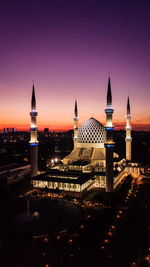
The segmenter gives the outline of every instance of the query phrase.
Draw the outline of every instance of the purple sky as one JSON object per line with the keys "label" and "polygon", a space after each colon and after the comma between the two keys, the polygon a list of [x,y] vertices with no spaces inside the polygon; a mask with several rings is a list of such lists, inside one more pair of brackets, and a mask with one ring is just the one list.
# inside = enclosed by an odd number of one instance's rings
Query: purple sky
{"label": "purple sky", "polygon": [[121,125],[125,123],[125,114],[127,95],[130,94],[132,118],[134,129],[141,129],[150,130],[150,117],[149,113],[150,91],[150,0],[120,0],[116,1],[112,0],[67,0],[34,0],[27,1],[13,0],[0,0],[0,7],[0,123],[0,128],[8,126],[15,126],[19,129],[28,129],[30,122],[29,116],[32,81],[34,79],[37,99],[37,107],[39,112],[38,121],[39,128],[48,127],[52,129],[64,129],[72,127],[74,99],[78,100],[80,123],[92,116],[104,123],[105,119],[104,111],[107,85],[108,71],[111,75],[114,113],[114,123]]}

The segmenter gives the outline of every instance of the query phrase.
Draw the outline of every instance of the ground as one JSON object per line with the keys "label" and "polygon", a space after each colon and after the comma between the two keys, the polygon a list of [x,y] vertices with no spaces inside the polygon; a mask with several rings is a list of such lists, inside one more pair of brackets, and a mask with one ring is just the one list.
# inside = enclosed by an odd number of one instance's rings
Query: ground
{"label": "ground", "polygon": [[[15,266],[13,267],[40,266],[68,267],[85,266],[120,267],[140,266],[138,267],[148,266],[149,258],[149,250],[150,246],[148,238],[149,231],[150,191],[150,183],[137,181],[128,177],[122,186],[112,196],[99,190],[89,192],[84,198],[79,200],[73,199],[52,199],[42,194],[39,195],[34,193],[26,194],[6,200],[0,201],[1,215],[0,256],[1,266]],[[37,211],[41,214],[39,220],[28,224],[18,224],[15,220],[19,214],[26,211],[26,199],[30,196],[30,202],[31,212]]]}

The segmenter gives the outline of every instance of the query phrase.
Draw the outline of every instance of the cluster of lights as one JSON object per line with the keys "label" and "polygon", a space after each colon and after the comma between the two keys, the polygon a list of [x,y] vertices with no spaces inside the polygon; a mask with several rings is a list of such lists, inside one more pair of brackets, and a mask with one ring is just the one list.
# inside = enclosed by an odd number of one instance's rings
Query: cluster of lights
{"label": "cluster of lights", "polygon": [[[59,231],[56,236],[56,239],[59,243],[61,240],[65,240],[66,241],[66,245],[68,245],[74,249],[75,248],[71,246],[75,243],[75,241],[79,238],[82,233],[86,228],[86,224],[84,224],[82,223],[79,227],[79,232],[77,232],[69,234],[69,230],[68,228],[63,230]],[[73,199],[71,202],[75,204],[80,203],[77,205],[81,204],[81,201],[77,200],[78,199]],[[90,215],[86,213],[85,215],[85,219],[86,221],[92,218],[91,215]],[[77,246],[75,249],[76,249],[75,254],[79,253],[81,249],[82,248]],[[74,257],[74,252],[72,251],[71,250],[69,256],[70,258]]]}
{"label": "cluster of lights", "polygon": [[54,158],[52,159],[51,160],[52,165],[53,164],[58,162],[58,158]]}
{"label": "cluster of lights", "polygon": [[[69,233],[69,228],[64,228],[66,229],[60,230],[60,231],[56,233],[56,237],[55,237],[58,243],[62,240],[65,241],[66,241],[66,245],[71,246],[73,245],[76,239],[80,237],[80,233]],[[49,243],[50,238],[49,235],[42,235],[44,236],[38,235],[40,236],[34,236],[34,239],[41,240],[43,244],[45,244],[44,248],[45,246],[44,252],[43,249],[41,255],[46,259],[45,257],[47,256],[47,246]],[[85,225],[83,224],[81,224],[79,228],[79,230],[83,231],[85,229]],[[72,258],[73,256],[74,258],[74,252],[73,254],[72,252],[72,250],[68,256]],[[45,267],[49,267],[52,265],[49,263],[47,263],[43,266]],[[78,252],[82,249],[79,247],[75,248],[77,249],[76,252]]]}
{"label": "cluster of lights", "polygon": [[[144,264],[147,264],[142,266],[150,266],[150,248],[148,248],[148,252],[146,256],[144,258]],[[135,267],[139,266],[138,263],[136,263],[135,261],[131,263],[131,267]]]}
{"label": "cluster of lights", "polygon": [[43,192],[39,190],[35,189],[28,191],[24,194],[22,194],[18,197],[22,198],[30,196],[33,196],[31,195],[35,196],[35,195],[39,198],[46,198],[44,197],[55,199],[62,199],[64,196],[61,194],[54,193],[48,192]]}
{"label": "cluster of lights", "polygon": [[83,201],[81,205],[81,207],[87,207],[98,208],[102,208],[103,206],[103,204],[97,202]]}
{"label": "cluster of lights", "polygon": [[60,160],[56,157],[54,158],[53,158],[47,163],[47,167],[56,165],[59,161]]}
{"label": "cluster of lights", "polygon": [[[102,250],[105,250],[105,247],[107,250],[109,243],[110,245],[111,239],[112,239],[114,235],[114,231],[116,230],[116,225],[111,225],[108,230],[106,234],[106,237],[103,241],[103,243],[101,247]],[[123,211],[121,210],[119,210],[115,216],[115,222],[117,222],[120,218],[121,220],[122,214],[123,216]]]}
{"label": "cluster of lights", "polygon": [[[125,199],[126,204],[130,198],[131,200],[131,197],[136,197],[137,195],[135,194],[139,192],[138,191],[139,185],[136,185],[136,184],[138,180],[137,180],[133,182],[132,183],[131,187]],[[135,191],[135,186],[137,186],[137,188]]]}

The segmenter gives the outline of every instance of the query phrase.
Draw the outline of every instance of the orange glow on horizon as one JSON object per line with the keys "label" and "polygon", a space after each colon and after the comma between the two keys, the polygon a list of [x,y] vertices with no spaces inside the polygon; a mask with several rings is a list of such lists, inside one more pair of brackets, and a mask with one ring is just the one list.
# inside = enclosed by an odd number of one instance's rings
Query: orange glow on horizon
{"label": "orange glow on horizon", "polygon": [[[50,131],[67,131],[73,129],[73,121],[72,123],[68,123],[64,124],[63,122],[55,122],[57,123],[42,124],[44,123],[38,124],[38,131],[43,131],[45,127],[46,128],[49,128]],[[30,127],[30,124],[14,124],[9,122],[7,125],[6,123],[4,124],[0,123],[0,131],[3,131],[4,128],[16,128],[18,132],[19,131],[29,131]],[[132,122],[132,130],[139,131],[150,131],[150,124],[146,123],[136,123]],[[115,130],[124,130],[125,128],[125,122],[120,122],[120,124],[117,120],[117,122],[114,122]],[[79,127],[81,126],[84,121],[83,120],[80,124],[79,122]],[[100,122],[104,125],[105,125],[105,122],[103,121]]]}

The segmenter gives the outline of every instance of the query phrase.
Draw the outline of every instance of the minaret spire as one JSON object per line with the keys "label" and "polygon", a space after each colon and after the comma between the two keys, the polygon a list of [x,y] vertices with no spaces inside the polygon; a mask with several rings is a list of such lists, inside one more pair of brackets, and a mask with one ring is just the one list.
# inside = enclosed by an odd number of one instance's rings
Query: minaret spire
{"label": "minaret spire", "polygon": [[76,117],[78,117],[78,113],[77,100],[75,100],[75,104],[74,113],[74,117],[78,118]]}
{"label": "minaret spire", "polygon": [[128,95],[127,104],[127,115],[130,115],[130,102],[129,97]]}
{"label": "minaret spire", "polygon": [[108,83],[107,96],[107,107],[112,107],[112,99],[111,86],[110,78],[109,76]]}
{"label": "minaret spire", "polygon": [[78,113],[77,100],[75,100],[74,113],[74,120],[73,118],[74,122],[74,150],[77,146],[77,141],[78,127]]}
{"label": "minaret spire", "polygon": [[31,153],[31,177],[33,177],[37,175],[38,173],[38,148],[37,131],[38,128],[36,122],[36,118],[38,114],[36,110],[36,101],[35,92],[34,83],[32,89],[31,106],[31,110],[30,114],[31,118],[30,137]]}
{"label": "minaret spire", "polygon": [[126,136],[125,140],[126,144],[126,160],[131,161],[131,157],[132,159],[131,154],[132,154],[131,151],[131,145],[132,141],[131,132],[132,128],[131,125],[131,121],[130,106],[130,102],[129,97],[128,95],[127,104],[126,123]]}
{"label": "minaret spire", "polygon": [[114,144],[115,144],[113,141],[113,132],[114,128],[112,118],[113,111],[114,111],[112,107],[112,98],[111,87],[110,76],[108,80],[107,99],[107,103],[105,111],[106,117],[106,127],[105,125],[106,133],[106,140],[105,144],[106,154],[106,191],[109,192],[113,192],[113,156]]}
{"label": "minaret spire", "polygon": [[31,109],[34,110],[36,109],[36,103],[35,92],[34,83],[32,89],[32,94],[31,105]]}

